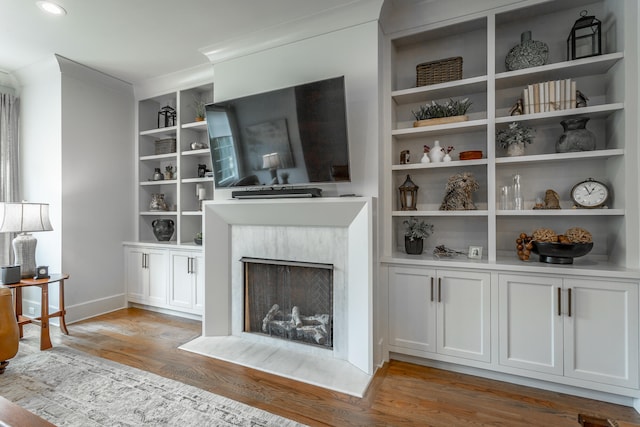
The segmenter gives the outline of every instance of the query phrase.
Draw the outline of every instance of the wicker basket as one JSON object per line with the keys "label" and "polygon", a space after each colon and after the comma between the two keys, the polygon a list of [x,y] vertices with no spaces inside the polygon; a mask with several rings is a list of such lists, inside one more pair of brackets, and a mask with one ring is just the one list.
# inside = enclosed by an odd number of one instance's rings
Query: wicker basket
{"label": "wicker basket", "polygon": [[416,75],[417,73],[416,84],[418,87],[462,79],[462,67],[463,57],[450,57],[452,58],[443,59],[435,61],[418,64],[416,67]]}
{"label": "wicker basket", "polygon": [[176,138],[165,138],[167,139],[155,140],[155,155],[163,154],[176,153]]}

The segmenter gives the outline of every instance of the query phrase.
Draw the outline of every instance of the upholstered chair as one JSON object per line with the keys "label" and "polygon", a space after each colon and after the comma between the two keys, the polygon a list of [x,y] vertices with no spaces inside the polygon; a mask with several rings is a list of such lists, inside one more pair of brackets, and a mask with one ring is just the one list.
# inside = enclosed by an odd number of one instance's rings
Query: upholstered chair
{"label": "upholstered chair", "polygon": [[10,289],[0,285],[0,374],[2,374],[8,364],[7,360],[15,356],[18,350],[19,340],[19,331],[15,313],[13,307],[12,293]]}

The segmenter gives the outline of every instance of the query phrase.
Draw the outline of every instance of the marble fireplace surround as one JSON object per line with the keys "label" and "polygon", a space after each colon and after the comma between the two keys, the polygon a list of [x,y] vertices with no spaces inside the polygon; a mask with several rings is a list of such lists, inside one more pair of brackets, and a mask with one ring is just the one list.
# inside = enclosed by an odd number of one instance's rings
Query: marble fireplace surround
{"label": "marble fireplace surround", "polygon": [[[205,302],[202,336],[182,346],[183,349],[304,382],[357,396],[363,396],[374,372],[373,341],[373,299],[372,292],[373,252],[372,199],[364,197],[341,198],[221,200],[206,202],[203,207],[203,228],[205,237],[204,242],[205,276]],[[247,257],[334,264],[334,348],[329,349],[243,332],[243,266],[240,258]]]}

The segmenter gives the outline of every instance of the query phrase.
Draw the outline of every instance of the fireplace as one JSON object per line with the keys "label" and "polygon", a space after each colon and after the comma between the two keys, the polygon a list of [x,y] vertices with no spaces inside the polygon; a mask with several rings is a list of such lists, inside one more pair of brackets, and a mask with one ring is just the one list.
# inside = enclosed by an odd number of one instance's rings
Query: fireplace
{"label": "fireplace", "polygon": [[259,334],[267,336],[330,349],[333,349],[333,265],[327,264],[242,257],[244,268],[244,332]]}
{"label": "fireplace", "polygon": [[[378,363],[374,357],[373,285],[374,253],[373,200],[369,198],[323,198],[310,199],[246,200],[227,200],[223,198],[203,204],[203,215],[204,248],[205,268],[205,301],[202,336],[179,348],[338,391],[362,397]],[[243,256],[257,259],[320,263],[332,266],[332,347],[302,344],[298,342],[245,331],[245,297]]]}

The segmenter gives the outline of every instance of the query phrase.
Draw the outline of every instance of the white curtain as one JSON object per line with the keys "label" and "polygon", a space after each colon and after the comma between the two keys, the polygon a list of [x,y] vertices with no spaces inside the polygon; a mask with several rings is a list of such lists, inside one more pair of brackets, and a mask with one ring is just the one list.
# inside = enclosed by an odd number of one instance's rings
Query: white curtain
{"label": "white curtain", "polygon": [[[14,95],[7,93],[0,93],[0,202],[4,202],[19,201],[20,188],[19,177],[19,101]],[[11,264],[12,253],[11,248],[11,240],[13,236],[6,233],[0,233],[0,265],[7,265]]]}

